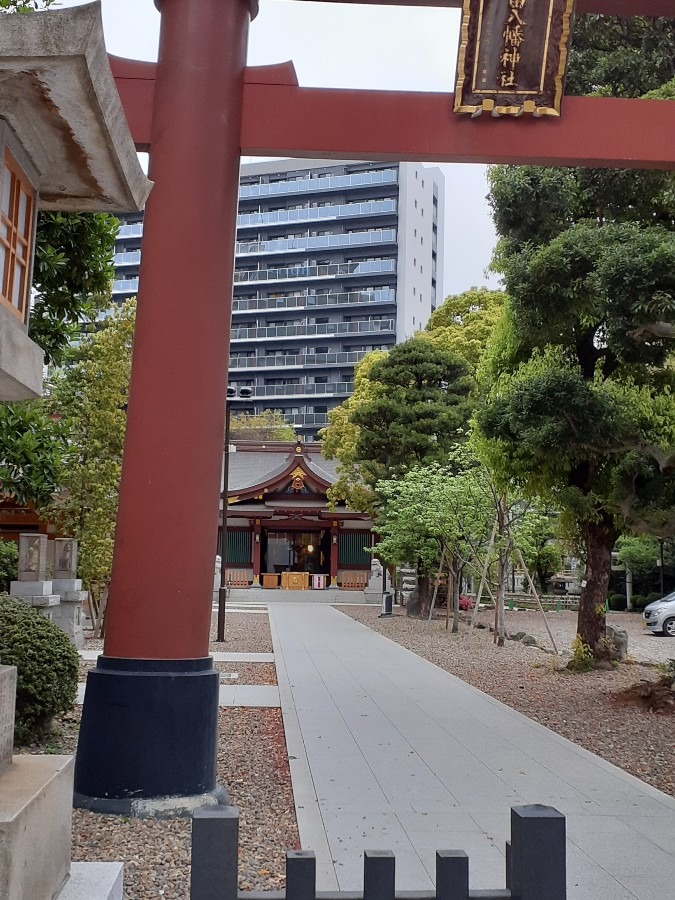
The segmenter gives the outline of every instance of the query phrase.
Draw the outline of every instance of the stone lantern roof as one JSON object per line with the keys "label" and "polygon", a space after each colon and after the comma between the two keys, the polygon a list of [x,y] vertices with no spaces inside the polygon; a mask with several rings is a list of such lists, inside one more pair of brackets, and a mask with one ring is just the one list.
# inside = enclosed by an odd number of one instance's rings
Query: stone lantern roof
{"label": "stone lantern roof", "polygon": [[40,208],[50,210],[116,212],[142,209],[151,186],[139,163],[120,99],[110,70],[103,34],[100,1],[82,6],[22,15],[4,15],[0,32],[0,117],[9,124],[37,169]]}

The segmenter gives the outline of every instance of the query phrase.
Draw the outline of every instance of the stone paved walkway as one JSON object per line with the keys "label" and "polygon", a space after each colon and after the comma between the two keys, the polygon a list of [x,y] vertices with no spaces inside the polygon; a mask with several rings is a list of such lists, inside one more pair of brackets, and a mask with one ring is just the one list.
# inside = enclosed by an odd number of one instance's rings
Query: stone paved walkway
{"label": "stone paved walkway", "polygon": [[432,889],[435,849],[463,849],[470,854],[471,889],[504,888],[504,844],[508,836],[510,806],[538,802],[556,807],[568,818],[568,900],[667,900],[675,895],[675,800],[509,708],[398,645],[326,605],[275,603],[269,607],[277,671],[302,847],[317,852],[318,889],[357,890],[362,882],[362,849],[391,849],[396,853],[397,890]]}

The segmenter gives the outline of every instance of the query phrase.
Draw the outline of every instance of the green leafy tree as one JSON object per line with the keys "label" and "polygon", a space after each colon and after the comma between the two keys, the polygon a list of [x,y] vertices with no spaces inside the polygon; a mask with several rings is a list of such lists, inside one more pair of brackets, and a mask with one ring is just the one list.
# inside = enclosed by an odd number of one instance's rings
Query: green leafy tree
{"label": "green leafy tree", "polygon": [[567,94],[585,95],[598,92],[617,97],[638,97],[660,86],[675,77],[675,18],[626,17],[591,15],[577,16],[575,21],[566,89]]}
{"label": "green leafy tree", "polygon": [[275,410],[266,410],[256,415],[244,413],[231,413],[229,435],[231,441],[293,441],[296,436],[293,426],[287,422],[282,413]]}
{"label": "green leafy tree", "polygon": [[[609,172],[496,167],[490,171],[491,202],[500,242],[493,265],[504,273],[509,300],[494,343],[483,362],[480,375],[491,392],[475,419],[484,438],[483,457],[500,478],[513,479],[527,494],[538,495],[562,510],[568,526],[580,536],[587,563],[577,628],[581,639],[600,655],[604,633],[604,610],[614,542],[625,527],[662,533],[673,527],[674,371],[670,358],[675,317],[675,198],[672,173]],[[586,74],[594,89],[625,96],[653,87],[673,74],[644,28],[639,83],[630,84],[636,73],[609,78],[614,66],[628,58],[626,42],[596,17],[588,17],[586,39],[598,40],[597,66],[589,76],[572,60],[571,84],[581,84]],[[648,68],[654,80],[644,80]]]}
{"label": "green leafy tree", "polygon": [[505,296],[503,291],[493,291],[486,288],[472,288],[460,294],[447,297],[443,304],[433,312],[425,333],[420,331],[420,336],[427,334],[434,340],[461,358],[468,364],[470,371],[474,373],[496,325],[502,317]]}
{"label": "green leafy tree", "polygon": [[58,422],[51,419],[43,401],[0,403],[0,491],[4,497],[12,498],[20,505],[30,505],[39,509],[49,504],[60,483],[63,457],[66,447],[63,431]]}
{"label": "green leafy tree", "polygon": [[617,542],[616,549],[619,563],[631,570],[634,577],[643,577],[655,570],[660,552],[658,539],[648,535],[640,535],[626,534],[621,536]]}
{"label": "green leafy tree", "polygon": [[486,549],[495,513],[495,500],[488,472],[476,464],[464,465],[465,454],[458,450],[451,463],[412,467],[400,480],[392,479],[378,483],[377,491],[383,502],[376,528],[380,539],[376,547],[377,555],[391,564],[410,563],[416,565],[418,574],[418,603],[407,608],[424,617],[428,614],[431,599],[429,579],[439,571],[447,571],[450,576],[449,602],[453,602],[454,613],[453,632],[458,628],[458,601],[462,575],[467,566],[473,566]]}
{"label": "green leafy tree", "polygon": [[50,402],[54,412],[61,416],[61,425],[68,438],[68,449],[61,477],[61,493],[48,512],[60,531],[79,540],[79,573],[91,595],[95,616],[100,617],[111,573],[126,418],[135,315],[135,300],[127,302],[105,321],[101,330],[84,337],[75,352],[72,363],[57,375]]}
{"label": "green leafy tree", "polygon": [[46,9],[56,4],[59,0],[0,0],[0,13],[27,13],[36,11],[40,9]]}
{"label": "green leafy tree", "polygon": [[350,413],[350,420],[360,428],[354,452],[367,483],[374,484],[381,479],[401,476],[413,466],[444,460],[468,421],[470,411],[468,399],[472,384],[466,363],[450,351],[424,339],[414,338],[396,346],[370,368],[369,379],[377,386],[370,397]]}
{"label": "green leafy tree", "polygon": [[557,515],[532,506],[516,521],[513,529],[515,544],[521,551],[526,565],[542,592],[546,592],[548,581],[561,569],[564,555],[564,545],[560,538]]}
{"label": "green leafy tree", "polygon": [[33,276],[34,300],[29,323],[29,336],[44,350],[46,363],[59,364],[64,361],[70,344],[78,337],[79,333],[94,321],[99,313],[110,305],[110,292],[114,274],[113,255],[119,221],[109,214],[39,213]]}
{"label": "green leafy tree", "polygon": [[328,459],[338,459],[337,480],[328,491],[329,502],[334,505],[344,500],[350,509],[365,512],[373,512],[376,502],[374,486],[361,466],[357,453],[360,428],[354,420],[353,414],[362,406],[371,401],[378,390],[378,385],[370,376],[371,368],[387,355],[382,351],[373,351],[365,356],[355,367],[354,380],[354,390],[351,396],[341,404],[328,412],[329,425],[318,434],[323,442],[323,454]]}

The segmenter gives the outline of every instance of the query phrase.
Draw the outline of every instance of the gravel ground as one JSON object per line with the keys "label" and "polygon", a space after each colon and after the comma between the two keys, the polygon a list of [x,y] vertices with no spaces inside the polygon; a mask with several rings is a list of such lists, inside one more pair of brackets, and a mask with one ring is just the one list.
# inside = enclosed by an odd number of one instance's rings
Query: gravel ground
{"label": "gravel ground", "polygon": [[[213,612],[210,636],[210,651],[256,653],[273,652],[268,616],[260,613],[226,613],[225,622],[225,642],[217,642],[217,613]],[[85,647],[89,650],[103,650],[103,640],[87,637],[85,641]]]}
{"label": "gravel ground", "polygon": [[[274,890],[283,888],[286,849],[300,849],[281,713],[278,709],[225,708],[219,711],[218,783],[227,787],[232,803],[240,808],[239,885],[241,890]],[[125,900],[185,900],[189,895],[190,821],[183,819],[161,820],[142,820],[100,815],[80,810],[73,810],[73,861],[124,861]],[[58,732],[41,747],[28,748],[24,752],[75,753],[80,714],[80,708],[57,723]]]}
{"label": "gravel ground", "polygon": [[225,619],[225,642],[216,641],[217,614],[213,614],[211,627],[210,646],[211,651],[254,653],[273,652],[268,616],[260,613],[227,613]]}
{"label": "gravel ground", "polygon": [[[554,656],[509,640],[504,648],[497,647],[486,629],[476,629],[469,648],[465,642],[467,626],[463,621],[458,636],[446,631],[444,621],[434,620],[431,624],[407,618],[404,611],[396,610],[393,618],[378,619],[379,610],[365,607],[337,607],[341,612],[370,627],[495,698],[665,792],[675,796],[675,772],[672,766],[673,736],[675,731],[673,717],[616,705],[612,695],[643,679],[657,679],[660,673],[654,668],[638,663],[623,664],[611,670],[574,674],[563,668],[553,668],[560,664]],[[532,612],[507,613],[507,632],[522,630],[543,638],[547,631]],[[556,640],[570,642],[576,614],[562,613],[549,616]],[[609,620],[632,618],[614,613]],[[659,640],[646,635],[645,640]]]}
{"label": "gravel ground", "polygon": [[231,679],[227,679],[221,678],[221,682],[224,683],[247,685],[277,685],[276,670],[274,663],[251,663],[225,662],[223,663],[214,663],[214,668],[225,674],[237,674],[239,678]]}
{"label": "gravel ground", "polygon": [[[277,709],[224,708],[219,711],[218,783],[227,786],[232,803],[240,807],[239,890],[274,890],[283,888],[285,876],[285,851],[300,848],[281,712]],[[189,895],[191,825],[187,819],[140,820],[98,815],[77,809],[73,813],[73,861],[124,861],[125,900],[185,900]],[[211,650],[239,652],[272,652],[268,619],[265,615],[231,613],[226,617],[226,642],[212,641]],[[41,745],[28,748],[23,752],[75,753],[81,712],[79,706],[73,713],[58,719],[56,733]],[[237,684],[277,684],[274,663],[226,663],[213,664],[222,673],[238,672]],[[80,681],[95,663],[80,661]],[[87,649],[102,649],[102,641],[87,639]],[[213,617],[212,639],[216,635]]]}
{"label": "gravel ground", "polygon": [[[642,616],[635,613],[610,612],[607,616],[607,622],[627,631],[629,639],[628,653],[631,659],[639,662],[664,663],[675,656],[675,640],[652,634],[645,629]],[[513,611],[505,610],[506,633],[524,631],[534,636],[543,647],[551,648],[551,643],[541,613],[525,610]],[[576,634],[577,613],[572,611],[546,612],[546,619],[559,649],[567,653]],[[492,625],[494,621],[494,610],[480,610],[478,621],[486,625]]]}

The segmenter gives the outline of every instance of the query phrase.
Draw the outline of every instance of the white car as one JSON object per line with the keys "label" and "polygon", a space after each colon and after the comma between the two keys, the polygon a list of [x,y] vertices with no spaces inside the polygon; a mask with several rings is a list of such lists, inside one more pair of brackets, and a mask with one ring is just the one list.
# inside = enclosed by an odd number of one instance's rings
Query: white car
{"label": "white car", "polygon": [[675,637],[675,591],[661,599],[648,604],[645,608],[643,614],[647,628],[653,633],[660,633],[666,636]]}

